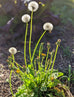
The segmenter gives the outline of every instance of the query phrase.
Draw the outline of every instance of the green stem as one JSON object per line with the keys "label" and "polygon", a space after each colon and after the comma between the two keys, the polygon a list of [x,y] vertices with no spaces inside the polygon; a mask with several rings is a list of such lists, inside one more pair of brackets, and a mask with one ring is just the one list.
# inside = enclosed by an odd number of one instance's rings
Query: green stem
{"label": "green stem", "polygon": [[26,67],[27,67],[26,56],[26,43],[27,37],[28,27],[28,23],[26,23],[26,30],[25,35],[24,46],[24,59]]}
{"label": "green stem", "polygon": [[51,74],[53,71],[53,69],[56,58],[57,53],[58,49],[58,45],[56,45],[56,49],[53,61],[51,69]]}
{"label": "green stem", "polygon": [[41,50],[41,46],[39,49],[39,67],[40,65],[40,60]]}
{"label": "green stem", "polygon": [[43,43],[40,44],[39,53],[39,64],[41,67],[40,62],[40,57],[43,50]]}
{"label": "green stem", "polygon": [[49,70],[52,63],[52,60],[53,54],[51,54],[50,61],[49,62],[49,66],[48,68]]}
{"label": "green stem", "polygon": [[69,65],[69,72],[68,81],[68,85],[70,89],[70,84],[71,72],[71,65]]}
{"label": "green stem", "polygon": [[39,39],[34,49],[33,54],[31,60],[31,64],[34,58],[35,53],[39,43],[46,32],[45,30]]}
{"label": "green stem", "polygon": [[36,58],[34,61],[34,67],[36,71]]}
{"label": "green stem", "polygon": [[13,71],[11,69],[10,73],[10,77],[9,80],[10,90],[13,97],[14,97],[13,91],[12,88],[11,79],[12,73]]}
{"label": "green stem", "polygon": [[12,55],[12,60],[13,58],[12,67],[13,69],[14,66],[15,58],[13,53]]}
{"label": "green stem", "polygon": [[40,57],[40,56],[43,50],[43,43],[40,44],[39,53],[39,59]]}
{"label": "green stem", "polygon": [[31,59],[31,43],[32,31],[32,26],[33,14],[33,10],[31,14],[31,18],[30,29],[30,33],[29,44],[29,51],[30,61]]}
{"label": "green stem", "polygon": [[16,66],[19,68],[19,66],[22,70],[23,68],[23,67],[15,61]]}
{"label": "green stem", "polygon": [[46,67],[48,56],[50,47],[49,49],[48,47],[47,54],[45,64],[45,70],[48,68]]}
{"label": "green stem", "polygon": [[41,68],[43,63],[45,57],[42,57],[41,64]]}

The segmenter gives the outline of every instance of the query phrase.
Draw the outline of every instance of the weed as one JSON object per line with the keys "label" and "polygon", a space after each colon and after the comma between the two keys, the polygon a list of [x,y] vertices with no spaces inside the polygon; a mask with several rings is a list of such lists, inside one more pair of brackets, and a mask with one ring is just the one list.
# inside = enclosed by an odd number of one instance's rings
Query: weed
{"label": "weed", "polygon": [[[16,48],[12,47],[9,50],[9,51],[11,54],[12,55],[8,58],[8,62],[11,69],[9,81],[10,87],[11,92],[13,97],[45,97],[43,96],[50,97],[52,95],[54,97],[54,96],[57,97],[57,96],[64,97],[64,95],[65,95],[63,90],[60,89],[56,86],[60,83],[61,84],[60,80],[58,78],[62,76],[63,76],[63,73],[62,72],[58,72],[58,70],[55,70],[54,67],[55,62],[58,49],[60,45],[61,40],[59,39],[57,40],[56,45],[56,49],[51,51],[50,53],[50,43],[47,43],[47,50],[46,54],[44,53],[43,52],[43,46],[44,44],[42,43],[40,44],[38,52],[37,53],[38,55],[35,59],[35,55],[39,44],[41,40],[47,31],[47,30],[51,32],[53,28],[53,25],[50,23],[49,22],[44,24],[43,27],[44,31],[42,35],[40,37],[34,48],[33,52],[32,54],[31,45],[32,29],[33,13],[37,10],[39,6],[37,2],[33,1],[29,3],[28,8],[31,12],[31,22],[30,19],[30,15],[26,14],[22,16],[22,20],[25,24],[26,23],[25,39],[24,42],[24,59],[25,65],[24,67],[17,63],[15,59],[15,54],[18,52]],[[12,88],[11,79],[12,73],[16,74],[16,76],[18,76],[21,80],[23,83],[24,84],[20,86],[20,88],[19,86],[17,91],[14,95]],[[26,56],[26,44],[28,28],[28,23],[30,20],[30,30],[29,47],[29,57],[30,61],[31,62],[27,63]]]}

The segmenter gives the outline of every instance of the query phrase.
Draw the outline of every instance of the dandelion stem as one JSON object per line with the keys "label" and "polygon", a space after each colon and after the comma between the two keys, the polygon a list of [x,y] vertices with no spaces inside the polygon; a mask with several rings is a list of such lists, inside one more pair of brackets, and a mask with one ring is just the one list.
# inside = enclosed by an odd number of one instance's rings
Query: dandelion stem
{"label": "dandelion stem", "polygon": [[19,68],[19,66],[22,70],[23,68],[23,67],[15,61],[16,66]]}
{"label": "dandelion stem", "polygon": [[30,29],[30,33],[29,44],[29,51],[30,61],[31,59],[31,43],[32,31],[32,24],[33,14],[33,10],[31,14],[31,18]]}
{"label": "dandelion stem", "polygon": [[58,43],[56,46],[56,49],[53,61],[51,69],[51,74],[53,71],[53,69],[56,58],[57,53],[58,49]]}
{"label": "dandelion stem", "polygon": [[39,43],[46,32],[45,30],[39,39],[35,47],[32,55],[31,62],[31,64],[34,58],[35,53]]}
{"label": "dandelion stem", "polygon": [[52,63],[52,60],[53,54],[51,54],[50,61],[49,62],[49,66],[48,68],[49,70]]}
{"label": "dandelion stem", "polygon": [[46,64],[47,66],[47,62],[49,51],[50,48],[48,48],[47,53],[45,64],[45,71],[47,69]]}
{"label": "dandelion stem", "polygon": [[12,88],[11,79],[12,73],[13,71],[11,69],[10,73],[10,77],[9,80],[10,90],[13,97],[14,97],[13,91]]}
{"label": "dandelion stem", "polygon": [[40,62],[40,57],[43,50],[43,43],[40,44],[39,53],[39,64],[41,67]]}
{"label": "dandelion stem", "polygon": [[27,37],[28,27],[28,23],[26,23],[26,30],[25,35],[24,46],[24,59],[26,67],[27,67],[26,56],[26,43]]}
{"label": "dandelion stem", "polygon": [[42,57],[41,64],[41,68],[43,66],[43,62],[45,57]]}
{"label": "dandelion stem", "polygon": [[34,67],[36,71],[36,58],[34,61]]}
{"label": "dandelion stem", "polygon": [[14,54],[12,54],[12,60],[13,58],[12,67],[14,67],[15,57],[14,59]]}

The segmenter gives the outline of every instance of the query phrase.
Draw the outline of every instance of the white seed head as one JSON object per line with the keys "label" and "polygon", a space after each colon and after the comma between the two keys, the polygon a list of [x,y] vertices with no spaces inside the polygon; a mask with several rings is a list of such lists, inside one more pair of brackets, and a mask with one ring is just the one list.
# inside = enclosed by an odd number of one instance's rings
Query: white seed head
{"label": "white seed head", "polygon": [[17,49],[15,47],[11,47],[10,49],[9,47],[9,52],[12,54],[16,54],[17,53]]}
{"label": "white seed head", "polygon": [[26,23],[30,21],[30,15],[26,14],[24,15],[23,15],[21,19],[22,21],[22,22]]}
{"label": "white seed head", "polygon": [[34,12],[38,10],[39,6],[39,4],[35,1],[31,1],[28,5],[28,7],[29,11],[33,11]]}
{"label": "white seed head", "polygon": [[44,30],[51,31],[53,30],[53,25],[49,22],[48,22],[44,24],[43,27]]}

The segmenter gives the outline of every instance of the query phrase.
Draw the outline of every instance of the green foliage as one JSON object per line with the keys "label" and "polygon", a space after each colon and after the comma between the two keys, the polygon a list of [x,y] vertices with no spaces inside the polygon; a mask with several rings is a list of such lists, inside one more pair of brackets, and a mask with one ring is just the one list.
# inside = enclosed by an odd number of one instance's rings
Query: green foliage
{"label": "green foliage", "polygon": [[[46,72],[42,71],[39,70],[34,73],[34,71],[30,71],[30,70],[29,68],[29,73],[25,72],[23,76],[22,74],[24,84],[18,88],[17,93],[16,91],[15,97],[43,97],[44,96],[49,97],[47,96],[48,92],[50,95],[52,91],[53,94],[52,89],[54,92],[54,87],[55,87],[59,84],[57,83],[61,83],[60,82],[57,78],[63,75],[63,73],[59,72],[55,70],[54,70],[52,74],[51,75],[51,70],[47,70]],[[58,97],[58,95],[62,95],[62,92],[58,93],[55,92],[55,96],[56,94]],[[52,77],[54,77],[53,81],[52,78]],[[62,96],[60,96],[60,97],[64,97]],[[32,73],[34,74],[31,74]]]}
{"label": "green foliage", "polygon": [[74,15],[73,17],[74,11],[74,1],[72,0],[54,0],[52,4],[51,10],[56,14],[61,15],[59,16],[63,19],[62,20],[61,22],[64,23],[68,23],[69,22],[73,24],[74,26],[74,20],[73,22],[74,18]]}
{"label": "green foliage", "polygon": [[7,22],[9,19],[9,18],[10,17],[6,16],[1,15],[0,18],[0,26],[4,26]]}
{"label": "green foliage", "polygon": [[61,47],[63,51],[63,56],[67,56],[65,57],[70,58],[71,56],[71,52],[69,48],[69,47],[64,48],[62,45]]}

